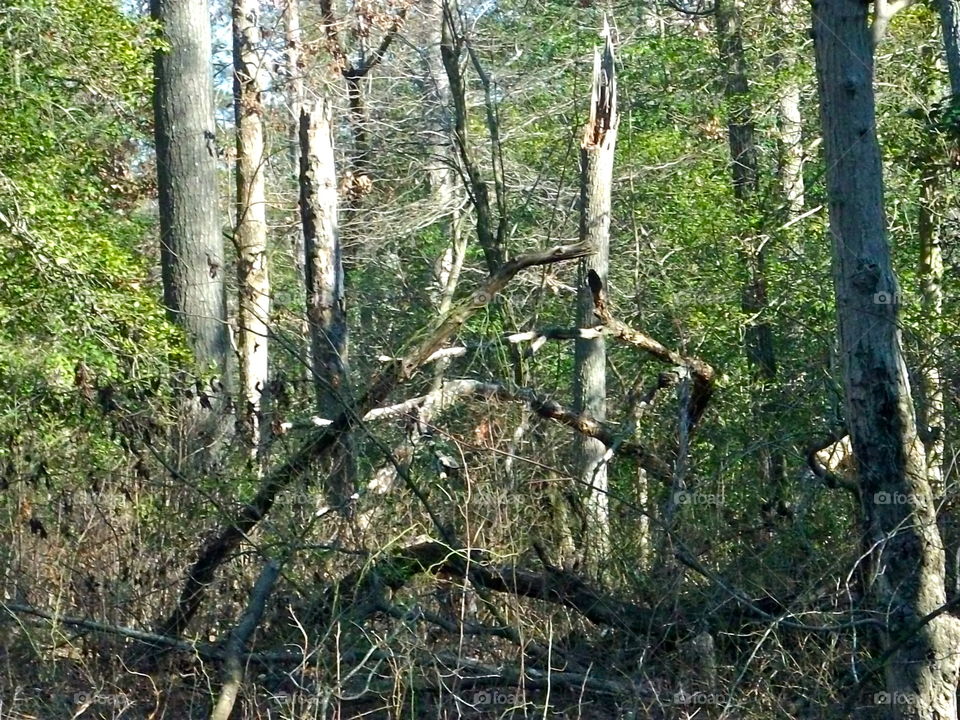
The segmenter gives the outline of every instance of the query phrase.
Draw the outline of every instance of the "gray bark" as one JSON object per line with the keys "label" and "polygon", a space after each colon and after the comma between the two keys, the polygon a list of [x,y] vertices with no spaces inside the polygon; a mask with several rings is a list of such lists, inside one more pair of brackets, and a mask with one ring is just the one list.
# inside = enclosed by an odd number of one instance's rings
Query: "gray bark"
{"label": "gray bark", "polygon": [[261,77],[264,72],[259,26],[259,4],[257,0],[233,0],[234,93],[236,125],[236,219],[235,240],[238,256],[238,352],[243,406],[241,410],[247,440],[256,455],[261,439],[261,398],[266,390],[268,378],[268,346],[270,295],[266,245],[265,150],[262,118]]}
{"label": "gray bark", "polygon": [[865,590],[888,624],[882,640],[888,660],[885,666],[887,688],[893,697],[905,699],[890,706],[894,718],[957,718],[956,691],[960,658],[956,651],[960,638],[960,621],[947,614],[927,617],[945,603],[944,555],[922,446],[917,435],[913,403],[898,327],[897,283],[892,269],[884,209],[881,158],[875,123],[872,40],[867,18],[867,5],[857,0],[820,0],[812,7],[827,179],[834,280],[841,345],[847,419],[858,470],[864,527],[864,547],[871,564]]}
{"label": "gray bark", "polygon": [[944,51],[950,79],[951,95],[955,98],[960,96],[960,0],[939,0],[939,12],[944,44]]}
{"label": "gray bark", "polygon": [[[345,410],[348,397],[347,376],[348,330],[345,303],[343,260],[338,221],[338,195],[334,151],[328,104],[321,99],[311,108],[303,107],[300,119],[301,167],[300,186],[300,206],[304,234],[306,257],[307,318],[310,331],[312,370],[317,397],[318,411],[325,417],[337,417]],[[347,486],[352,480],[352,473],[345,467],[332,482],[331,495],[336,502],[342,501],[351,493]],[[342,444],[348,442],[345,434]]]}
{"label": "gray bark", "polygon": [[[613,45],[608,28],[603,51],[595,50],[590,115],[581,144],[580,239],[594,251],[580,261],[577,308],[577,325],[581,328],[596,326],[593,295],[588,282],[588,273],[595,273],[604,287],[608,283],[612,175],[618,120],[616,102],[616,84]],[[595,438],[579,438],[576,444],[576,473],[581,486],[589,489],[587,501],[587,532],[584,541],[584,555],[597,561],[606,557],[609,550],[609,521],[606,446]],[[606,415],[606,350],[604,337],[575,340],[574,375],[574,408],[602,422]]]}
{"label": "gray bark", "polygon": [[155,78],[154,105],[160,215],[161,257],[165,304],[173,319],[185,328],[191,348],[200,363],[215,366],[222,377],[226,374],[229,348],[223,272],[224,246],[218,214],[216,137],[213,111],[210,24],[206,0],[151,0],[152,18],[160,24],[167,47],[155,53]]}

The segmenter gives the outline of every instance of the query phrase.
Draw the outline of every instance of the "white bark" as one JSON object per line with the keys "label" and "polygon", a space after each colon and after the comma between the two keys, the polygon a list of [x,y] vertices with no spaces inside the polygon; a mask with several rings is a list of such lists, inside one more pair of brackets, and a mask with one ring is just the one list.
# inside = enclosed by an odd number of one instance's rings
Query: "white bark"
{"label": "white bark", "polygon": [[257,0],[234,0],[232,11],[234,51],[234,83],[237,157],[236,162],[236,221],[235,240],[238,256],[238,349],[243,406],[241,410],[246,439],[255,455],[258,451],[261,439],[261,400],[268,382],[268,326],[270,307],[270,289],[267,262],[266,204],[264,171],[265,151],[262,119],[261,78],[264,71],[259,26],[259,4]]}

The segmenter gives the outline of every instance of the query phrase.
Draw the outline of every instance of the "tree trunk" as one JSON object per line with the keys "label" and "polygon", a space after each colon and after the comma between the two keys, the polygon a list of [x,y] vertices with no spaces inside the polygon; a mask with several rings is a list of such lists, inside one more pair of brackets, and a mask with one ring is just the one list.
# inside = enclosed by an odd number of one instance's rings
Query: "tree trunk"
{"label": "tree trunk", "polygon": [[191,348],[200,364],[213,365],[223,378],[227,373],[229,347],[223,271],[223,238],[218,217],[216,136],[213,109],[210,24],[206,0],[151,0],[151,14],[162,28],[167,48],[156,52],[154,101],[160,218],[162,272],[165,303],[173,319],[185,329]]}
{"label": "tree trunk", "polygon": [[939,11],[944,43],[944,52],[947,64],[950,82],[951,94],[954,98],[960,97],[960,0],[939,0]]}
{"label": "tree trunk", "polygon": [[[743,212],[750,212],[758,186],[758,167],[754,125],[750,100],[747,65],[743,46],[741,13],[736,0],[717,0],[716,15],[718,49],[724,69],[724,95],[728,110],[728,139],[730,151],[733,193]],[[765,246],[763,241],[749,235],[743,238],[743,257],[750,278],[742,292],[741,308],[747,316],[745,334],[746,356],[763,396],[777,389],[770,387],[776,380],[776,363],[772,328],[764,317],[768,312],[765,264]],[[769,447],[770,438],[774,433],[773,414],[762,409],[773,404],[762,396],[753,411],[761,443],[760,458],[761,479],[774,501],[779,500],[783,490],[785,463],[782,451]]]}
{"label": "tree trunk", "polygon": [[[594,252],[580,261],[577,310],[577,325],[582,328],[596,326],[593,295],[588,284],[588,273],[594,273],[606,288],[609,262],[610,224],[612,176],[617,131],[616,84],[613,46],[609,30],[606,26],[603,52],[595,50],[590,113],[581,144],[580,241],[588,243]],[[593,561],[597,569],[609,550],[609,526],[607,465],[605,461],[606,446],[595,438],[579,438],[576,443],[576,474],[581,485],[589,489],[587,503],[587,527],[583,550],[584,557]],[[574,377],[574,405],[577,412],[586,413],[598,421],[604,420],[606,413],[606,351],[604,337],[590,339],[578,338],[575,342]]]}
{"label": "tree trunk", "polygon": [[884,212],[881,155],[876,133],[871,33],[867,21],[867,5],[857,0],[820,0],[812,7],[827,177],[834,278],[846,400],[846,418],[857,463],[864,524],[864,546],[871,564],[866,590],[887,624],[883,640],[889,659],[885,667],[887,689],[898,701],[891,706],[895,718],[957,718],[956,691],[959,663],[960,621],[945,613],[923,624],[923,619],[945,603],[944,557],[923,450],[918,439],[911,392],[903,355],[898,324],[897,282],[892,269]]}
{"label": "tree trunk", "polygon": [[[307,314],[310,331],[312,368],[317,398],[318,411],[326,418],[338,417],[343,412],[348,399],[347,372],[348,331],[345,302],[343,261],[339,235],[337,182],[333,143],[328,104],[321,99],[311,108],[303,107],[300,120],[301,167],[300,186],[300,204],[306,252]],[[343,467],[332,481],[331,495],[334,502],[342,502],[350,495],[352,478],[349,468]],[[344,452],[344,461],[350,463],[349,452]]]}
{"label": "tree trunk", "polygon": [[236,221],[235,240],[238,256],[238,347],[241,387],[244,406],[240,409],[247,440],[255,456],[261,441],[261,399],[268,382],[268,326],[270,307],[270,293],[266,246],[266,207],[264,169],[265,159],[260,79],[264,71],[259,26],[259,4],[257,0],[234,0],[232,10],[233,25],[234,83],[237,158],[236,163]]}
{"label": "tree trunk", "polygon": [[[299,131],[300,117],[305,98],[304,84],[303,49],[302,33],[300,23],[299,0],[285,0],[282,16],[285,38],[285,50],[284,57],[287,80],[287,100],[290,109],[289,144],[291,168],[291,175],[299,184],[300,164],[300,152]],[[296,219],[290,234],[290,247],[299,290],[306,291],[305,251],[302,223],[298,207]],[[301,325],[303,364],[303,379],[309,383],[312,377],[312,363],[310,355],[309,325],[305,316],[301,316]]]}
{"label": "tree trunk", "polygon": [[921,396],[918,406],[920,413],[919,419],[926,456],[929,480],[934,497],[941,498],[945,494],[943,469],[945,428],[944,388],[940,363],[944,344],[941,328],[944,301],[943,290],[944,267],[940,229],[937,217],[943,211],[940,199],[940,170],[937,163],[932,160],[921,164],[921,194],[919,210],[918,232],[920,241],[920,261],[919,266],[922,312],[925,322],[923,341],[926,349],[920,370]]}

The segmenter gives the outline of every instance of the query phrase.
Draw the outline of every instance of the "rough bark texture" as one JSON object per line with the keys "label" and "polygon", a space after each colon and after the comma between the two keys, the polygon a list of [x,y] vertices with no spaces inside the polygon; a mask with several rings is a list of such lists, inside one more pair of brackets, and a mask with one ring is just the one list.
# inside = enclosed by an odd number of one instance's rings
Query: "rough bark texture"
{"label": "rough bark texture", "polygon": [[[291,121],[289,127],[289,144],[291,175],[299,184],[300,164],[300,151],[299,132],[300,116],[304,101],[304,69],[302,33],[300,23],[299,0],[286,0],[283,7],[282,19],[285,38],[284,62],[286,77],[286,92]],[[306,285],[305,260],[305,251],[302,225],[298,208],[295,222],[290,234],[290,248],[299,288],[305,291]],[[310,356],[309,328],[305,315],[301,320],[301,333],[304,340],[301,350],[305,360],[303,364],[303,377],[309,383],[312,376],[311,372],[312,362]]]}
{"label": "rough bark texture", "polygon": [[935,499],[944,496],[944,455],[945,421],[944,386],[941,368],[942,351],[944,340],[940,329],[943,317],[943,288],[944,266],[940,225],[937,219],[943,210],[940,200],[940,170],[935,162],[922,163],[921,193],[918,226],[920,245],[919,273],[922,309],[925,320],[924,344],[930,351],[925,353],[919,373],[921,396],[918,404],[920,429],[926,454],[929,481]]}
{"label": "rough bark texture", "polygon": [[892,269],[883,204],[882,166],[875,124],[872,39],[867,20],[867,6],[857,0],[820,0],[812,7],[827,177],[834,280],[841,345],[848,426],[857,463],[865,527],[864,544],[871,564],[865,590],[886,621],[885,645],[887,690],[899,701],[890,705],[895,718],[957,718],[956,691],[959,660],[960,622],[946,613],[924,623],[924,618],[945,602],[944,559],[922,445],[917,435],[913,405],[898,326],[897,282]]}
{"label": "rough bark texture", "polygon": [[[602,284],[606,284],[609,262],[611,195],[613,165],[617,130],[616,85],[613,46],[608,29],[603,51],[595,50],[590,115],[581,144],[580,240],[594,251],[580,262],[577,307],[577,325],[582,328],[596,325],[593,294],[587,281],[589,272],[594,272]],[[590,489],[587,501],[588,526],[584,544],[584,556],[596,562],[606,557],[609,549],[609,519],[607,466],[605,460],[606,446],[596,438],[579,437],[576,446],[576,475],[581,486]],[[577,412],[585,413],[600,421],[606,418],[606,341],[602,336],[594,338],[577,338],[575,342],[574,375],[574,406]]]}
{"label": "rough bark texture", "polygon": [[948,69],[952,96],[956,97],[960,96],[960,0],[939,0],[939,11],[944,43],[944,52]]}
{"label": "rough bark texture", "polygon": [[232,9],[233,24],[234,78],[237,159],[236,164],[236,221],[235,240],[238,256],[238,347],[241,387],[244,406],[241,410],[247,440],[255,453],[259,446],[261,431],[261,397],[267,387],[268,373],[268,326],[270,306],[270,290],[267,264],[266,241],[265,159],[260,78],[265,71],[262,65],[259,24],[259,3],[255,0],[235,0]]}
{"label": "rough bark texture", "polygon": [[[302,109],[300,121],[301,160],[300,203],[304,234],[306,261],[307,316],[310,334],[312,373],[316,390],[318,411],[326,418],[337,417],[345,409],[348,396],[347,379],[348,330],[345,303],[343,262],[338,223],[338,195],[334,152],[328,105],[321,99],[311,108]],[[347,487],[333,487],[334,499],[341,500],[350,494]],[[342,481],[346,479],[343,473],[336,473]]]}
{"label": "rough bark texture", "polygon": [[210,24],[206,0],[151,0],[151,13],[162,29],[166,48],[156,53],[154,102],[160,217],[162,271],[165,303],[174,320],[185,328],[191,347],[200,363],[214,365],[222,376],[226,373],[229,342],[226,321],[223,269],[224,246],[218,214],[216,166],[217,156],[213,105]]}

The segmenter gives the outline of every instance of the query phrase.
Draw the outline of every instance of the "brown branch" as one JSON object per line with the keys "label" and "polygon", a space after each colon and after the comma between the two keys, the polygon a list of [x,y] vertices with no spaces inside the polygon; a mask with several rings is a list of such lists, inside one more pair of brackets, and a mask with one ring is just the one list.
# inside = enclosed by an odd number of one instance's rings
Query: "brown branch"
{"label": "brown branch", "polygon": [[471,297],[454,308],[420,339],[415,339],[408,343],[410,349],[401,360],[392,363],[376,375],[366,390],[358,398],[353,409],[341,413],[330,425],[313,431],[289,458],[264,477],[256,494],[227,524],[223,526],[204,544],[189,572],[175,609],[161,625],[161,633],[170,636],[180,636],[199,608],[207,589],[214,579],[216,571],[272,507],[278,494],[291,483],[305,476],[311,465],[337,446],[341,437],[360,425],[362,416],[383,403],[396,386],[409,379],[429,358],[449,340],[472,315],[488,303],[521,271],[529,267],[582,257],[590,251],[585,245],[575,244],[531,252],[503,264]]}
{"label": "brown branch", "polygon": [[210,720],[228,720],[236,700],[243,677],[242,652],[259,623],[264,611],[266,603],[280,571],[280,565],[274,560],[269,560],[265,565],[252,591],[246,608],[239,622],[230,635],[225,650],[224,683],[218,700]]}
{"label": "brown branch", "polygon": [[[373,67],[374,67],[381,61],[403,25],[405,20],[408,7],[405,4],[400,10],[392,25],[384,35],[380,43],[374,53],[363,61],[359,67],[351,68],[344,72],[344,76],[350,79],[354,78],[359,79],[365,77]],[[323,0],[329,4],[330,0]]]}
{"label": "brown branch", "polygon": [[444,1],[441,40],[441,55],[444,68],[448,78],[454,107],[454,137],[459,151],[471,201],[476,211],[476,232],[489,272],[493,273],[503,261],[503,248],[500,242],[502,231],[494,232],[488,185],[483,179],[469,142],[467,127],[466,83],[460,66],[463,42],[454,29],[454,9],[449,1]]}
{"label": "brown branch", "polygon": [[485,589],[553,603],[573,609],[595,624],[641,633],[652,629],[653,611],[599,592],[571,573],[552,568],[536,572],[514,566],[496,565],[488,552],[474,548],[452,549],[441,542],[426,540],[400,550],[370,566],[351,573],[322,591],[309,611],[309,626],[324,625],[334,607],[349,605],[353,616],[364,615],[379,609],[384,591],[401,589],[417,574],[445,575],[461,578],[468,577],[473,584]]}
{"label": "brown branch", "polygon": [[596,315],[602,323],[617,338],[640,349],[665,363],[688,368],[694,378],[694,386],[692,395],[691,426],[695,426],[705,410],[711,396],[716,373],[711,365],[695,357],[688,357],[668,348],[653,338],[632,328],[613,317],[606,304],[605,292],[602,281],[596,273],[591,271],[587,278],[593,297]]}
{"label": "brown branch", "polygon": [[815,476],[824,482],[827,487],[832,489],[841,488],[856,494],[858,493],[858,485],[856,481],[833,472],[821,461],[819,454],[824,450],[842,441],[848,434],[845,427],[840,429],[827,433],[816,440],[809,445],[806,452],[806,458],[808,466]]}

